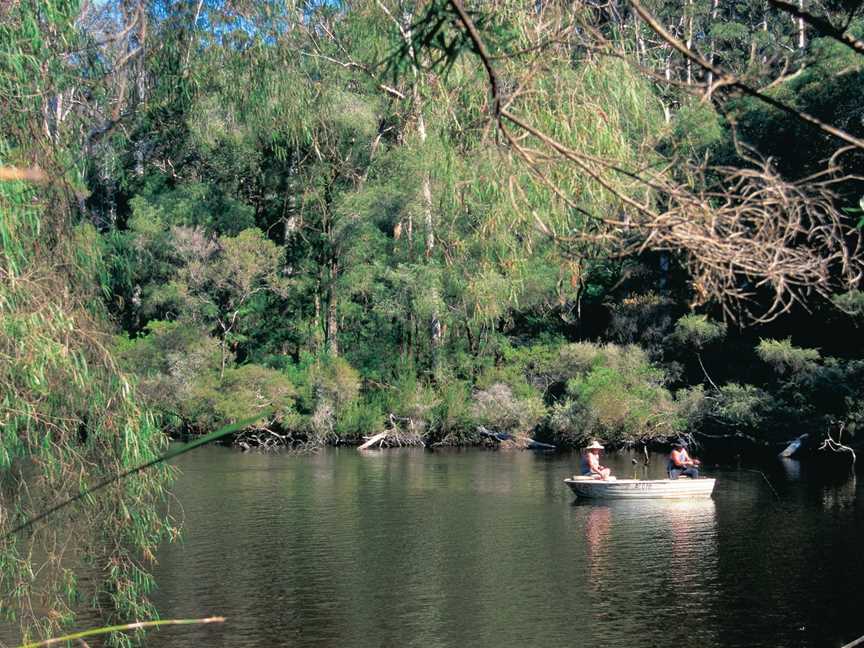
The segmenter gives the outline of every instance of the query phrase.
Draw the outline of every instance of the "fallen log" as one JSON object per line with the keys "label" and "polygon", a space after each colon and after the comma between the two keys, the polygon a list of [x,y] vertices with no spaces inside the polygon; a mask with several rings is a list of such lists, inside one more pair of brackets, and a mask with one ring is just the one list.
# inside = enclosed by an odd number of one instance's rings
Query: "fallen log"
{"label": "fallen log", "polygon": [[478,426],[477,430],[481,437],[491,439],[498,442],[505,441],[513,440],[514,437],[508,433],[501,433],[492,431],[487,428],[483,426]]}
{"label": "fallen log", "polygon": [[798,451],[809,436],[809,435],[805,433],[789,443],[787,447],[780,453],[780,456],[786,458],[792,457]]}
{"label": "fallen log", "polygon": [[388,435],[388,431],[385,431],[372,436],[367,438],[366,442],[361,445],[357,448],[359,452],[360,451],[369,449],[376,444],[382,444]]}
{"label": "fallen log", "polygon": [[557,448],[555,445],[537,441],[528,437],[527,442],[526,449],[533,450],[556,450]]}

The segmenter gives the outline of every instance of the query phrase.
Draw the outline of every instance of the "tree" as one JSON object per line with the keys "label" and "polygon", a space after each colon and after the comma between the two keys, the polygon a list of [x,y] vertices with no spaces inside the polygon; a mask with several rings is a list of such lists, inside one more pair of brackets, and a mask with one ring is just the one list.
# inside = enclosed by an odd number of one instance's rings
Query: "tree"
{"label": "tree", "polygon": [[[572,212],[579,207],[575,194],[566,183],[550,181],[545,161],[551,159],[612,196],[620,204],[621,219],[587,212],[601,230],[606,243],[619,254],[628,255],[649,249],[678,251],[693,277],[694,305],[713,300],[723,303],[727,316],[765,322],[787,312],[811,290],[825,297],[838,286],[853,287],[862,273],[857,249],[858,231],[842,213],[842,198],[833,187],[855,181],[834,158],[819,176],[787,180],[767,160],[740,147],[738,166],[719,166],[677,160],[678,172],[658,159],[658,171],[628,164],[612,156],[592,154],[585,146],[573,146],[554,131],[563,121],[543,124],[529,117],[526,87],[536,87],[530,72],[511,94],[496,66],[506,67],[508,47],[493,57],[483,35],[460,0],[432,3],[414,31],[416,42],[438,53],[445,66],[452,66],[463,50],[476,53],[485,71],[490,92],[488,113],[510,150],[553,188]],[[661,40],[695,66],[719,78],[703,88],[705,100],[721,97],[731,90],[750,96],[840,142],[864,150],[864,140],[757,88],[712,63],[685,43],[639,2],[631,0],[630,7]],[[586,12],[587,21],[575,14],[574,43],[590,52],[616,55],[628,61],[627,50],[604,33],[606,15],[592,22],[594,14]],[[746,302],[761,297],[760,288],[773,298],[763,312],[752,312]],[[529,48],[553,51],[560,41],[547,44],[535,37]],[[462,27],[448,41],[441,31],[454,22]],[[585,228],[575,236],[565,237],[549,233],[564,242],[586,240]],[[498,40],[504,29],[495,23],[486,33]],[[682,17],[689,40],[693,32],[691,17]],[[551,2],[540,9],[554,14],[561,9]],[[517,138],[509,129],[513,128],[522,134]],[[665,80],[673,81],[667,69]],[[688,81],[694,80],[691,66]]]}
{"label": "tree", "polygon": [[[171,471],[162,467],[110,486],[55,513],[49,524],[36,523],[24,533],[11,533],[14,528],[91,485],[159,456],[167,440],[136,399],[132,379],[118,368],[109,349],[111,327],[102,305],[104,269],[99,235],[83,210],[80,159],[109,128],[103,120],[126,101],[113,85],[133,56],[115,58],[116,51],[75,28],[80,11],[76,2],[58,2],[36,8],[31,2],[7,3],[0,11],[0,166],[31,169],[32,173],[0,181],[0,376],[2,446],[0,465],[0,586],[4,618],[19,624],[23,637],[45,637],[73,620],[72,603],[78,595],[103,602],[108,618],[143,618],[154,614],[146,596],[154,584],[147,569],[160,542],[176,533],[171,520],[160,511]],[[100,557],[98,576],[89,583],[75,577],[80,560]],[[127,32],[112,32],[118,45],[133,43],[141,14]],[[114,65],[115,76],[103,74],[102,65]],[[114,642],[128,642],[129,638],[118,635]]]}

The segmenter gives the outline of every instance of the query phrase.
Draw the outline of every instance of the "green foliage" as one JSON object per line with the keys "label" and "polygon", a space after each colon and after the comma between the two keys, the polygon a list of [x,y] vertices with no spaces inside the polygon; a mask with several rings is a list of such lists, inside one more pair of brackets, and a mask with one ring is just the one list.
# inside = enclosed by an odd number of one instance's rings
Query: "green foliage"
{"label": "green foliage", "polygon": [[320,442],[338,440],[336,424],[341,421],[340,429],[344,429],[352,417],[366,425],[374,415],[368,410],[363,410],[358,400],[361,385],[359,373],[343,358],[325,355],[309,367],[307,381],[309,387],[307,409],[311,411],[310,427],[315,439]]}
{"label": "green foliage", "polygon": [[638,344],[647,350],[653,358],[662,355],[664,345],[671,330],[676,312],[680,308],[671,298],[660,296],[653,292],[643,294],[631,295],[611,305],[612,316],[607,335],[615,342],[622,344]]}
{"label": "green foliage", "polygon": [[512,433],[530,433],[533,429],[545,416],[546,410],[542,400],[537,394],[521,398],[517,397],[508,385],[503,383],[494,383],[487,388],[481,390],[474,394],[472,412],[474,420],[479,424],[496,431]]}
{"label": "green foliage", "polygon": [[298,396],[298,390],[290,375],[273,369],[251,364],[227,368],[221,373],[221,357],[219,341],[207,335],[206,331],[190,323],[153,321],[148,324],[147,334],[131,340],[120,340],[117,347],[118,357],[140,375],[138,390],[149,406],[161,415],[162,422],[191,432],[206,433],[225,422],[234,422],[246,418],[258,411],[267,411],[272,414],[258,425],[263,429],[275,427],[285,430],[298,430],[304,425],[295,404]]}
{"label": "green foliage", "polygon": [[296,429],[301,421],[295,407],[296,389],[288,377],[278,371],[255,365],[245,365],[226,369],[223,375],[213,372],[201,376],[192,387],[190,399],[185,407],[189,418],[198,430],[212,430],[222,422],[234,422],[248,418],[258,412],[272,412],[272,416],[256,425],[267,428],[277,425],[283,429]]}
{"label": "green foliage", "polygon": [[816,369],[821,356],[819,350],[795,347],[791,344],[791,339],[779,340],[762,339],[757,348],[757,353],[761,360],[770,365],[778,374],[783,375],[789,373],[793,379],[802,377],[803,375]]}
{"label": "green foliage", "polygon": [[702,155],[707,150],[721,143],[724,137],[724,133],[721,123],[721,119],[711,103],[699,101],[691,101],[680,108],[676,114],[672,129],[672,140],[675,147],[683,147],[689,155]]}
{"label": "green foliage", "polygon": [[472,411],[470,392],[470,386],[466,382],[454,379],[450,379],[434,386],[429,386],[424,389],[427,398],[434,395],[434,404],[429,411],[428,420],[423,422],[425,429],[429,431],[433,438],[440,438],[443,442],[460,443],[470,442],[477,438],[476,431],[477,420],[476,413]]}
{"label": "green foliage", "polygon": [[713,415],[726,425],[734,429],[746,429],[754,432],[762,425],[775,409],[776,405],[771,395],[756,386],[731,382],[720,387],[717,401],[712,410]]}
{"label": "green foliage", "polygon": [[[159,456],[168,440],[136,398],[133,380],[119,369],[106,346],[112,332],[101,301],[109,281],[97,230],[85,220],[76,218],[79,197],[89,193],[81,181],[88,135],[93,127],[91,110],[103,95],[98,80],[103,73],[87,53],[89,39],[76,28],[79,3],[62,1],[41,4],[7,3],[0,12],[0,168],[15,165],[40,170],[46,181],[38,187],[0,180],[0,441],[0,535],[0,595],[4,620],[19,625],[23,639],[52,636],[59,626],[70,624],[82,600],[100,606],[107,619],[142,619],[155,614],[147,596],[154,585],[148,570],[159,543],[175,534],[171,519],[162,513],[171,471],[164,466],[111,484],[93,496],[75,501],[46,524],[37,524],[24,534],[5,535],[9,529],[89,486]],[[86,562],[100,566],[89,580],[79,579],[78,568]],[[112,643],[129,643],[130,636],[114,634]]]}
{"label": "green foliage", "polygon": [[332,430],[341,442],[349,442],[362,443],[363,436],[371,436],[384,430],[385,416],[381,408],[380,398],[365,398],[352,401],[342,407],[337,416]]}
{"label": "green foliage", "polygon": [[214,187],[212,183],[192,182],[175,187],[166,186],[164,179],[157,177],[146,186],[143,193],[135,196],[130,201],[132,216],[137,222],[137,229],[145,234],[156,233],[159,224],[194,228],[199,227],[209,233],[218,232],[229,236],[238,234],[243,230],[255,226],[254,209],[231,195]]}
{"label": "green foliage", "polygon": [[[0,417],[0,490],[4,504],[0,529],[8,529],[56,502],[78,492],[83,484],[94,483],[158,456],[167,441],[150,416],[140,409],[130,378],[119,370],[104,344],[109,329],[98,299],[104,271],[96,232],[89,224],[70,228],[49,209],[51,195],[0,182],[0,233],[0,397],[3,413]],[[77,502],[48,525],[40,525],[30,534],[4,538],[0,546],[0,587],[7,621],[19,621],[24,637],[51,635],[59,625],[70,624],[77,598],[104,592],[108,617],[139,618],[154,613],[147,597],[154,584],[146,569],[159,543],[174,532],[169,520],[159,513],[171,472],[164,467],[105,488],[98,496]],[[94,582],[79,585],[74,566],[83,557],[98,557],[101,564],[110,564]],[[68,546],[67,537],[76,537],[74,562],[59,548]],[[33,600],[53,612],[49,615],[34,615]],[[40,231],[44,227],[57,228],[48,239]],[[113,539],[106,551],[105,538]]]}
{"label": "green foliage", "polygon": [[[592,438],[602,438],[608,442],[618,444],[632,443],[643,439],[666,438],[679,432],[688,420],[682,412],[684,405],[674,400],[672,394],[664,387],[665,377],[662,369],[652,365],[644,351],[635,346],[621,347],[613,345],[598,347],[583,345],[579,349],[584,355],[583,366],[588,365],[567,382],[567,399],[554,405],[550,420],[550,427],[558,443],[577,446]],[[688,403],[686,407],[688,412],[694,408]]]}
{"label": "green foliage", "polygon": [[864,292],[855,290],[832,296],[832,301],[835,306],[852,317],[859,318],[864,314]]}
{"label": "green foliage", "polygon": [[726,324],[710,321],[705,315],[687,315],[680,318],[676,323],[672,337],[674,342],[687,348],[699,351],[705,347],[720,342],[725,338],[727,330]]}
{"label": "green foliage", "polygon": [[[606,235],[609,220],[637,223],[644,209],[663,208],[663,194],[632,175],[659,169],[695,192],[712,186],[711,173],[690,173],[691,161],[748,166],[731,136],[769,156],[783,177],[800,178],[820,171],[837,143],[777,110],[717,87],[698,103],[675,86],[709,83],[707,75],[650,43],[643,23],[544,2],[542,22],[534,5],[505,0],[491,13],[478,4],[468,8],[494,59],[506,108],[606,170],[556,162],[541,139],[510,125],[519,147],[501,144],[504,131],[490,126],[488,79],[450,2],[418,5],[408,41],[377,2],[243,8],[244,24],[218,4],[166,3],[148,11],[148,28],[97,34],[93,24],[122,26],[128,16],[109,3],[88,3],[93,14],[80,18],[78,2],[47,3],[7,2],[0,10],[0,166],[41,167],[49,181],[35,188],[16,181],[0,183],[0,375],[2,410],[1,485],[14,520],[33,512],[38,504],[156,453],[165,440],[158,427],[198,433],[267,408],[275,413],[246,432],[284,434],[295,440],[342,443],[386,429],[408,442],[469,443],[477,440],[477,425],[518,433],[550,434],[565,446],[597,435],[614,444],[661,438],[703,426],[785,434],[793,424],[860,426],[862,363],[781,342],[764,339],[755,350],[742,333],[688,312],[688,260],[663,251],[675,270],[658,272],[651,254],[619,255],[638,246],[637,234],[613,248]],[[807,47],[798,52],[794,22],[759,3],[653,3],[650,8],[716,64],[794,106],[860,136],[860,59],[848,49],[809,30]],[[111,537],[103,590],[120,617],[144,618],[150,580],[143,560],[172,528],[157,512],[168,475],[161,472],[105,494],[94,530],[75,522],[93,517],[83,505],[60,527],[0,547],[2,590],[15,605],[39,599],[49,610],[39,634],[55,620],[69,621],[75,577],[57,557],[58,578],[39,591],[31,558],[64,534],[81,534],[87,552]],[[598,30],[640,63],[595,55],[544,31],[560,21],[561,29]],[[740,356],[711,389],[680,352],[694,350],[707,359],[721,343]],[[860,182],[836,184],[837,201],[851,220],[859,217]],[[760,388],[734,382],[759,359],[775,370]],[[857,291],[834,297],[837,306],[856,317],[864,310]],[[30,501],[23,490],[25,462],[41,479]],[[105,306],[124,333],[112,349]],[[639,70],[653,67],[674,84],[656,84]],[[854,170],[861,154],[849,151],[834,160]],[[723,200],[711,187],[707,202]]]}

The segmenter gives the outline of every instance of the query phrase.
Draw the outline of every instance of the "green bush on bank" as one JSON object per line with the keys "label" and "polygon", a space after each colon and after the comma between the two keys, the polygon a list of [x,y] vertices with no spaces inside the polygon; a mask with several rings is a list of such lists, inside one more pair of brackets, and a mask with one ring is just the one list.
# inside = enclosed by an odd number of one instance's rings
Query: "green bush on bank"
{"label": "green bush on bank", "polygon": [[764,390],[753,385],[731,382],[720,386],[711,414],[723,425],[732,429],[741,429],[749,431],[757,430],[773,412],[777,405],[771,395]]}
{"label": "green bush on bank", "polygon": [[556,442],[566,446],[580,445],[597,436],[612,444],[625,444],[643,440],[669,437],[683,429],[687,421],[682,404],[676,400],[665,386],[666,378],[664,371],[650,362],[645,351],[635,346],[622,347],[610,344],[601,346],[583,345],[579,348],[583,368],[567,381],[565,398],[554,405],[549,425]]}
{"label": "green bush on bank", "polygon": [[473,397],[472,412],[473,419],[477,424],[498,431],[510,433],[526,433],[531,431],[544,417],[546,410],[541,398],[535,394],[524,397],[517,396],[509,385],[499,382],[476,392]]}
{"label": "green bush on bank", "polygon": [[768,364],[780,375],[788,375],[792,378],[801,378],[806,374],[816,370],[821,357],[819,350],[796,347],[792,345],[790,338],[783,340],[764,339],[760,341],[756,351],[761,360]]}
{"label": "green bush on bank", "polygon": [[720,341],[725,337],[727,330],[727,324],[711,321],[704,315],[696,315],[692,314],[683,316],[676,323],[670,340],[675,344],[698,351],[709,345]]}
{"label": "green bush on bank", "polygon": [[[391,429],[403,442],[466,445],[480,442],[479,429],[544,438],[562,447],[577,447],[596,437],[613,446],[667,438],[701,429],[720,434],[744,432],[759,438],[781,440],[796,435],[802,426],[844,425],[851,434],[861,427],[858,408],[864,363],[823,357],[817,350],[794,347],[789,340],[762,340],[752,354],[773,371],[766,384],[726,383],[688,384],[674,392],[668,386],[679,375],[675,362],[659,363],[642,346],[548,340],[518,347],[505,340],[495,361],[475,361],[476,373],[460,377],[467,367],[442,360],[434,374],[423,375],[412,364],[403,365],[390,380],[364,380],[344,357],[303,355],[298,363],[286,358],[269,368],[254,364],[236,365],[232,356],[222,372],[220,342],[192,323],[153,321],[142,336],[119,342],[120,358],[137,372],[141,396],[168,423],[194,433],[206,433],[225,421],[238,420],[257,410],[270,409],[275,415],[258,425],[290,434],[290,438],[320,444],[361,443],[364,438]],[[684,316],[675,325],[668,342],[688,353],[696,353],[723,338],[726,328],[701,316]]]}

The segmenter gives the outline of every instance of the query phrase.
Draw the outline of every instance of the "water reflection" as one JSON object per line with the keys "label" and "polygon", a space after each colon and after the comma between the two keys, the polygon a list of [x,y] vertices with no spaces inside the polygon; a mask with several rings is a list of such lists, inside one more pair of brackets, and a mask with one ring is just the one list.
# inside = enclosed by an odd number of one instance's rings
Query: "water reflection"
{"label": "water reflection", "polygon": [[799,460],[787,457],[778,457],[779,461],[788,480],[793,481],[798,481],[801,476],[801,465]]}
{"label": "water reflection", "polygon": [[585,596],[595,623],[602,625],[612,621],[632,628],[633,632],[661,637],[669,632],[670,614],[684,619],[695,628],[692,638],[698,640],[697,645],[715,645],[716,635],[709,620],[713,614],[718,578],[717,510],[714,500],[575,501],[572,507],[574,516],[583,519],[585,558]]}
{"label": "water reflection", "polygon": [[842,509],[853,507],[856,501],[857,487],[857,478],[853,471],[845,481],[840,484],[828,485],[823,488],[822,502],[825,508]]}
{"label": "water reflection", "polygon": [[[682,639],[702,648],[834,647],[861,635],[858,591],[864,575],[860,548],[864,519],[855,508],[856,481],[828,484],[806,469],[792,482],[779,468],[770,476],[781,496],[779,503],[758,473],[745,470],[718,471],[717,499],[576,502],[562,481],[578,465],[577,455],[538,456],[526,453],[389,451],[362,457],[351,448],[302,457],[244,455],[213,448],[186,456],[176,491],[186,513],[185,542],[160,550],[155,601],[163,618],[224,614],[230,620],[223,627],[179,628],[148,636],[147,648],[198,648],[204,644],[247,648],[288,645],[303,648],[334,646],[510,647],[579,645],[612,648],[665,645]],[[608,458],[618,475],[633,470],[627,454]],[[663,476],[662,458],[653,457],[646,476]]]}
{"label": "water reflection", "polygon": [[588,589],[596,593],[605,585],[604,581],[609,574],[608,564],[606,560],[607,554],[606,547],[608,539],[611,516],[611,510],[605,506],[591,506],[585,524],[585,529],[588,571]]}

